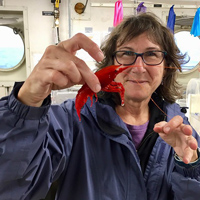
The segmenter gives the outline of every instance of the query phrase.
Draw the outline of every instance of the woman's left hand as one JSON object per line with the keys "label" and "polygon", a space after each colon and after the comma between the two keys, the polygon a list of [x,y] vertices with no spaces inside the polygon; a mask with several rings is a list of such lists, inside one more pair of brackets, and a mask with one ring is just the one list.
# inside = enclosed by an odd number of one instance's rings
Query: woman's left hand
{"label": "woman's left hand", "polygon": [[174,150],[179,157],[183,162],[187,164],[194,161],[198,159],[197,151],[197,147],[198,147],[196,139],[192,136],[192,126],[183,124],[183,120],[181,116],[175,116],[168,122],[163,121],[158,123],[154,125],[154,131],[157,132],[164,141],[174,148]]}

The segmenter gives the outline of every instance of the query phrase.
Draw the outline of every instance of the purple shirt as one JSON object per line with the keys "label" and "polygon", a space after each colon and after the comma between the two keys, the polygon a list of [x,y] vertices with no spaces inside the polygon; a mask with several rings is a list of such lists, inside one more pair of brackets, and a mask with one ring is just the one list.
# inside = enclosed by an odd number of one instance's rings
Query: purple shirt
{"label": "purple shirt", "polygon": [[148,120],[145,124],[139,125],[134,125],[126,124],[126,125],[128,129],[131,134],[133,142],[135,145],[136,149],[137,149],[141,142],[144,136],[147,129],[147,127],[149,122]]}

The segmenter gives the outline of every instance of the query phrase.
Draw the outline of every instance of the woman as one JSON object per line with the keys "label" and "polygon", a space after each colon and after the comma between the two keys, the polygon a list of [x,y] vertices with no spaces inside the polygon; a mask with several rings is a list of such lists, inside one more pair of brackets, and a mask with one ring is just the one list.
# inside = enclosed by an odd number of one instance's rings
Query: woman
{"label": "woman", "polygon": [[[75,200],[104,200],[108,199],[123,200],[143,199],[141,200],[197,199],[200,195],[199,185],[200,175],[200,163],[198,146],[200,142],[197,134],[188,123],[187,119],[181,111],[179,106],[174,103],[179,94],[178,85],[175,78],[176,72],[180,67],[180,60],[184,58],[180,54],[169,30],[163,26],[156,17],[148,13],[132,16],[124,20],[120,25],[116,27],[102,47],[105,58],[103,59],[101,50],[88,38],[81,34],[78,34],[72,38],[57,45],[48,47],[40,61],[24,84],[16,84],[11,95],[0,100],[0,117],[2,124],[0,140],[1,149],[0,166],[1,171],[0,178],[0,195],[2,199],[40,199],[45,197],[52,183],[57,181],[58,185],[56,199],[62,200],[66,199]],[[95,59],[100,62],[99,69],[112,64],[119,64],[130,67],[117,75],[115,81],[122,83],[125,89],[124,106],[120,105],[119,95],[115,93],[100,93],[97,101],[91,106],[90,99],[81,110],[81,123],[78,117],[74,105],[74,100],[68,100],[59,106],[50,104],[50,92],[54,89],[66,88],[78,83],[86,83],[95,92],[100,92],[100,84],[97,78],[91,71],[84,62],[75,56],[75,52],[81,48],[85,50]]]}

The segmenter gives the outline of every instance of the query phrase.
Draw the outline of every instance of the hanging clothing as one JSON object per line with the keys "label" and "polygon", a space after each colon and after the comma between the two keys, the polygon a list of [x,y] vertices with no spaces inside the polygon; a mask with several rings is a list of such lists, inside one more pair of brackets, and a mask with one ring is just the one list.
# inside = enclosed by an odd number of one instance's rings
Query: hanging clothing
{"label": "hanging clothing", "polygon": [[114,16],[113,26],[117,26],[123,19],[123,7],[122,0],[119,0],[115,3]]}
{"label": "hanging clothing", "polygon": [[138,14],[139,13],[145,13],[147,9],[146,6],[142,5],[145,3],[143,2],[141,2],[138,6],[136,10]]}
{"label": "hanging clothing", "polygon": [[200,8],[198,8],[195,15],[192,26],[190,34],[193,35],[195,36],[193,37],[200,36]]}
{"label": "hanging clothing", "polygon": [[174,28],[176,17],[176,15],[174,11],[174,6],[174,5],[170,7],[172,8],[170,8],[168,17],[167,26],[172,32],[173,34],[174,32]]}

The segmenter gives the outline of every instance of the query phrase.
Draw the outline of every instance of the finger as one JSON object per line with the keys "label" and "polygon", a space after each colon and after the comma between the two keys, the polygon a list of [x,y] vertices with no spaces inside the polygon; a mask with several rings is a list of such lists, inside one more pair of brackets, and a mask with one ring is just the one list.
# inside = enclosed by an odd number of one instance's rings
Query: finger
{"label": "finger", "polygon": [[101,87],[99,80],[92,70],[90,69],[84,61],[76,57],[76,58],[73,59],[73,63],[72,60],[69,64],[69,60],[67,64],[68,64],[72,65],[69,67],[69,65],[65,71],[64,69],[64,73],[70,78],[71,83],[85,83],[96,93],[100,91]]}
{"label": "finger", "polygon": [[193,162],[197,160],[198,158],[197,151],[195,150],[191,150],[189,147],[185,149],[184,153],[183,162],[187,164],[191,162]]}
{"label": "finger", "polygon": [[164,132],[163,131],[163,127],[166,126],[164,125],[168,123],[164,121],[161,122],[157,123],[154,125],[154,131],[158,133]]}
{"label": "finger", "polygon": [[85,81],[91,90],[92,90],[96,93],[100,91],[101,89],[101,85],[98,78],[97,78],[95,74],[94,76],[94,74],[90,69],[86,71],[84,71],[82,72],[82,76],[83,76]]}
{"label": "finger", "polygon": [[[74,67],[71,67],[71,70],[65,70],[65,74],[66,74],[70,77],[70,81],[76,83],[85,83],[96,93],[100,91],[101,90],[101,86],[98,78],[94,73],[87,65],[84,61],[76,57],[75,57],[71,63],[71,65]],[[80,77],[76,77],[76,75],[78,76]],[[69,68],[70,67],[66,68],[69,69]],[[76,74],[75,72],[76,70]],[[77,82],[78,81],[80,82]]]}
{"label": "finger", "polygon": [[191,126],[189,125],[182,124],[181,127],[181,129],[184,134],[189,136],[193,134],[192,133],[193,131]]}
{"label": "finger", "polygon": [[[69,81],[68,77],[64,74],[61,72],[57,70],[55,70],[51,68],[43,70],[41,70],[37,75],[37,83],[40,84],[44,91],[42,92],[45,93],[46,91],[45,86],[49,91],[49,87],[50,85],[55,86],[51,89],[58,89],[65,88]],[[57,88],[55,88],[56,85]]]}
{"label": "finger", "polygon": [[70,82],[77,84],[81,83],[82,77],[82,76],[76,65],[73,61],[69,61],[64,64],[67,65],[67,69],[66,66],[64,66],[65,70],[64,69],[64,73],[70,80]]}
{"label": "finger", "polygon": [[[46,68],[43,70],[53,70],[61,73],[61,74],[69,79],[68,82],[73,82],[71,83],[77,84],[81,82],[82,78],[81,74],[77,68],[77,67],[73,61],[71,60],[62,60],[62,58],[60,59],[56,59],[48,60],[48,63],[44,64],[46,65]],[[53,76],[53,80],[55,78],[56,80],[56,77]],[[57,74],[59,74],[55,72],[55,76]],[[54,75],[53,73],[52,75]],[[54,81],[53,83],[55,83]]]}
{"label": "finger", "polygon": [[163,127],[163,131],[166,133],[170,133],[171,132],[178,127],[181,126],[182,122],[183,124],[183,118],[180,116],[176,116],[174,117]]}
{"label": "finger", "polygon": [[[74,62],[67,58],[70,56],[64,54],[63,56],[63,52],[59,48],[57,48],[54,55],[53,56],[48,53],[48,51],[52,51],[47,49],[47,53],[42,57],[44,58],[39,61],[38,65],[34,68],[34,71],[36,75],[37,80],[40,76],[41,81],[42,81],[47,84],[57,84],[58,82],[58,86],[63,86],[63,85],[67,86],[67,83],[70,82],[79,83],[81,79],[81,75],[74,63]],[[59,80],[56,79],[61,79]],[[61,82],[64,81],[63,83]]]}
{"label": "finger", "polygon": [[54,85],[56,85],[52,88],[53,90],[58,89],[62,89],[66,88],[66,86],[70,84],[70,81],[68,77],[62,73],[58,71],[53,71],[52,69],[52,78],[51,78]]}
{"label": "finger", "polygon": [[192,136],[188,137],[187,136],[186,142],[188,146],[184,149],[183,163],[184,161],[187,164],[194,161],[198,158],[197,151],[198,144],[197,143],[196,139]]}
{"label": "finger", "polygon": [[184,150],[183,162],[187,164],[190,163],[193,156],[193,152],[189,147]]}
{"label": "finger", "polygon": [[187,143],[190,148],[194,150],[196,150],[198,146],[196,139],[192,136],[188,136],[190,137],[187,137]]}
{"label": "finger", "polygon": [[102,52],[96,43],[94,42],[86,36],[84,34],[78,33],[70,39],[60,43],[59,46],[63,47],[65,50],[71,53],[75,53],[77,50],[84,49],[87,53],[88,51],[89,55],[97,61],[99,61],[103,60],[104,56]]}

